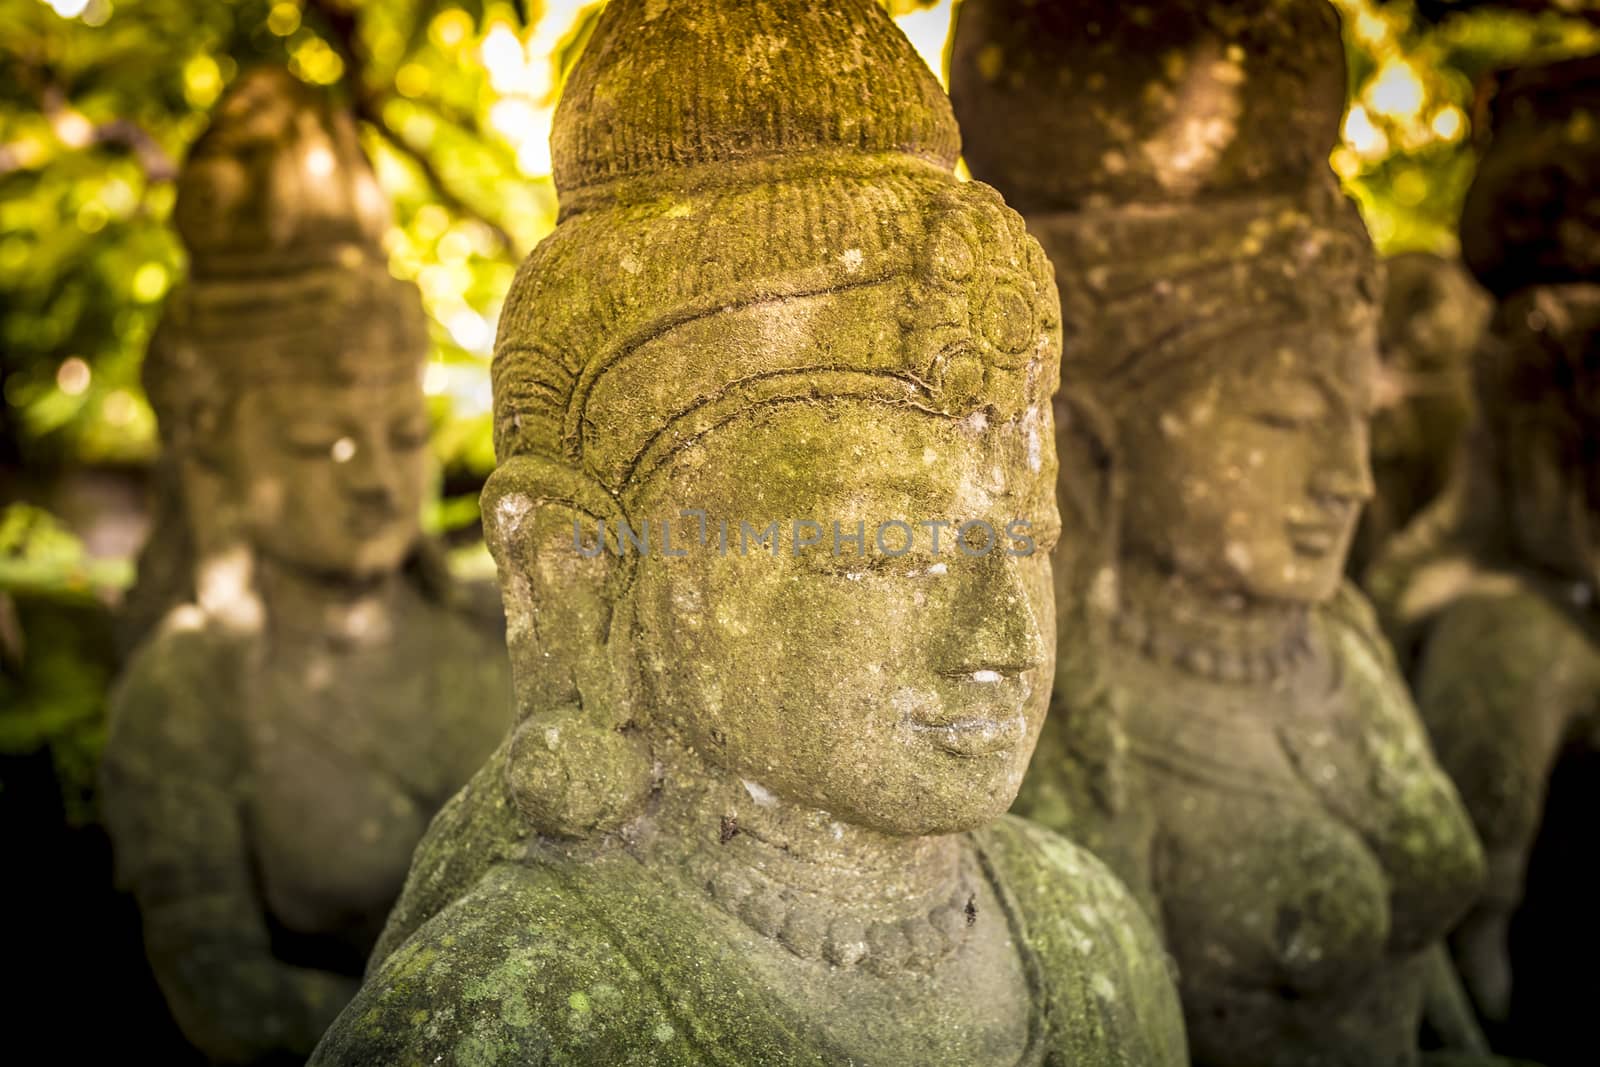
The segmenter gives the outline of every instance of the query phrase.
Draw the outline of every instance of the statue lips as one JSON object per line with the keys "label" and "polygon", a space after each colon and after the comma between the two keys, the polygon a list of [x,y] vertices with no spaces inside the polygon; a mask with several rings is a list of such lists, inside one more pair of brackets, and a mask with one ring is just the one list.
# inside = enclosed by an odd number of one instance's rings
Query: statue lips
{"label": "statue lips", "polygon": [[972,671],[951,672],[944,675],[967,686],[974,685],[998,691],[985,693],[983,703],[991,706],[974,714],[969,710],[973,702],[970,696],[951,701],[953,715],[940,714],[941,708],[919,709],[908,718],[912,732],[950,755],[966,758],[1000,755],[1015,750],[1028,734],[1028,723],[1022,710],[1031,692],[1031,685],[1025,678],[1026,670],[979,669]]}
{"label": "statue lips", "polygon": [[346,514],[348,530],[356,536],[365,539],[372,539],[391,533],[405,518],[399,508],[389,505],[357,502],[347,508]]}
{"label": "statue lips", "polygon": [[973,758],[1003,754],[1013,751],[1026,736],[1026,719],[1020,713],[1005,717],[971,717],[959,719],[943,725],[914,722],[911,728],[918,734],[927,738],[939,749],[951,755],[966,758]]}
{"label": "statue lips", "polygon": [[1348,524],[1343,522],[1297,522],[1292,520],[1286,524],[1291,545],[1297,554],[1308,557],[1321,558],[1337,550],[1342,542]]}

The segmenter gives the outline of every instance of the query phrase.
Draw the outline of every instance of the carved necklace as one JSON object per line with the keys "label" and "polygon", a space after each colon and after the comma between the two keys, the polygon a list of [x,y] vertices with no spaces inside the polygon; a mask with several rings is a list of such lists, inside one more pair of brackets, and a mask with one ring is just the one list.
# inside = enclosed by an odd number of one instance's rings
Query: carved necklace
{"label": "carved necklace", "polygon": [[[1146,658],[1212,682],[1250,686],[1272,684],[1301,667],[1312,655],[1309,610],[1302,606],[1234,617],[1217,605],[1195,602],[1193,593],[1184,594],[1173,581],[1125,572],[1118,610],[1110,629],[1116,642]],[[1145,610],[1145,604],[1156,605],[1156,610]]]}
{"label": "carved necklace", "polygon": [[862,919],[850,915],[832,914],[826,902],[803,896],[793,887],[754,867],[723,867],[705,856],[691,862],[691,869],[718,908],[802,958],[824,960],[836,967],[862,967],[879,976],[910,973],[927,973],[962,947],[976,922],[977,880],[965,856],[960,863],[953,889],[946,900],[919,915],[895,921]]}

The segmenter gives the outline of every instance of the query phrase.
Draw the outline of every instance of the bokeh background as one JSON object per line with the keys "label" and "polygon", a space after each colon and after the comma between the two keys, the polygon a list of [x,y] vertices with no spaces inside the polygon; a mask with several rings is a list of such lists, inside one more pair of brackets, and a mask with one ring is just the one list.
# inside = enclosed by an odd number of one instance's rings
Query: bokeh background
{"label": "bokeh background", "polygon": [[[518,262],[555,224],[547,135],[563,78],[602,3],[555,0],[0,0],[0,580],[0,797],[51,796],[67,829],[93,825],[92,769],[103,731],[105,690],[117,667],[108,614],[132,578],[132,559],[144,535],[146,481],[157,448],[156,425],[139,385],[139,363],[166,296],[186,270],[183,251],[169,226],[177,168],[225,86],[252,62],[280,62],[306,82],[337,87],[359,114],[366,145],[396,209],[388,246],[392,272],[419,284],[431,319],[434,349],[425,382],[432,406],[436,479],[425,522],[454,549],[453,564],[467,573],[486,567],[477,536],[477,492],[492,463],[488,362],[499,305]],[[1512,0],[1500,3],[1334,0],[1343,14],[1350,70],[1350,105],[1331,164],[1358,200],[1381,251],[1455,251],[1455,223],[1473,168],[1481,114],[1498,68],[1600,50],[1600,3]],[[891,0],[888,7],[941,78],[953,1]]]}

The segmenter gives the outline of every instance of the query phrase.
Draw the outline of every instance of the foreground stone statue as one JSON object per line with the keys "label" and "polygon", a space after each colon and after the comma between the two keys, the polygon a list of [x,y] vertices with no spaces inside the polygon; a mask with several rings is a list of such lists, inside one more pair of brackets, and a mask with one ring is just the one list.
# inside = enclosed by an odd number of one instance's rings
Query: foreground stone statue
{"label": "foreground stone statue", "polygon": [[[498,468],[483,496],[505,596],[521,724],[428,834],[362,991],[321,1044],[313,1063],[1185,1064],[1178,1003],[1150,923],[1104,867],[1064,839],[1002,814],[1012,801],[1046,709],[1054,643],[1049,545],[1056,537],[1051,399],[1059,366],[1059,309],[1044,256],[992,190],[953,178],[959,137],[944,94],[886,15],[872,1],[613,0],[601,16],[557,111],[553,146],[563,221],[522,268],[502,315],[495,367]],[[981,526],[950,526],[935,550],[930,522],[994,525],[1005,545],[983,552]]]}
{"label": "foreground stone statue", "polygon": [[1350,576],[1361,578],[1393,536],[1443,493],[1455,473],[1473,417],[1471,360],[1488,322],[1493,305],[1465,268],[1454,260],[1427,253],[1409,252],[1385,260],[1386,283],[1380,330],[1380,365],[1374,395],[1371,453],[1375,493],[1364,509],[1346,567]]}
{"label": "foreground stone statue", "polygon": [[[1450,493],[1411,527],[1374,570],[1371,583],[1380,611],[1411,668],[1418,700],[1441,760],[1459,787],[1489,854],[1490,890],[1454,937],[1457,954],[1479,1010],[1496,1023],[1514,1023],[1516,1041],[1556,1063],[1593,1059],[1587,1007],[1600,988],[1593,976],[1571,979],[1555,960],[1584,958],[1577,946],[1596,946],[1591,912],[1595,883],[1587,854],[1592,838],[1593,784],[1568,802],[1588,805],[1575,813],[1551,811],[1545,801],[1552,777],[1565,764],[1594,766],[1600,750],[1600,629],[1595,607],[1600,549],[1600,238],[1592,199],[1600,177],[1600,149],[1586,133],[1600,113],[1600,63],[1590,59],[1519,71],[1502,86],[1494,107],[1493,140],[1467,199],[1462,242],[1467,262],[1498,299],[1489,339],[1478,353],[1476,383],[1481,414],[1462,475]],[[1561,980],[1513,967],[1508,938],[1536,842],[1544,824],[1582,823],[1581,836],[1555,848],[1546,879],[1567,902],[1526,908],[1526,957],[1563,974]]]}
{"label": "foreground stone statue", "polygon": [[[1018,202],[1056,267],[1068,340],[1062,376],[1083,383],[1101,408],[1119,524],[1117,575],[1097,583],[1111,619],[1104,700],[1080,706],[1081,686],[1058,694],[1018,809],[1090,843],[1145,901],[1177,959],[1194,1062],[1232,1067],[1416,1064],[1426,1021],[1443,1043],[1470,1054],[1483,1048],[1439,941],[1480,890],[1484,858],[1455,790],[1435,762],[1402,677],[1367,605],[1341,575],[1360,507],[1371,495],[1367,437],[1376,359],[1378,272],[1368,236],[1325,164],[1344,109],[1344,60],[1335,14],[1323,1],[1154,4],[967,0],[958,16],[951,86],[973,172]],[[1101,473],[1062,466],[1062,500]]]}
{"label": "foreground stone statue", "polygon": [[301,1062],[351,994],[428,821],[490,753],[511,719],[510,689],[501,642],[460,615],[418,529],[429,427],[419,378],[428,345],[418,293],[389,275],[379,242],[387,210],[349,120],[280,69],[246,72],[222,102],[180,177],[176,219],[192,259],[189,285],[174,296],[147,360],[146,378],[166,443],[172,507],[143,557],[141,605],[165,604],[115,692],[101,784],[120,877],[140,906],[149,958],[177,1021],[192,1042],[217,1062]]}

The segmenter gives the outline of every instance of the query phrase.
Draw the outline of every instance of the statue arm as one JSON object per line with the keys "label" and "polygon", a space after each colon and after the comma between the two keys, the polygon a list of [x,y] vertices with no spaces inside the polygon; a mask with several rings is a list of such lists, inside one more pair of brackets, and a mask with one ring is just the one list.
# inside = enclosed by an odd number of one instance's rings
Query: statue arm
{"label": "statue arm", "polygon": [[309,1067],[404,1067],[458,1063],[655,1065],[701,1064],[712,1059],[676,1017],[668,1013],[661,994],[612,942],[589,900],[566,880],[522,863],[501,863],[490,868],[456,900],[422,924],[372,970],[357,996],[332,1025],[312,1055]]}
{"label": "statue arm", "polygon": [[248,1062],[277,1050],[306,1054],[357,987],[350,977],[285,965],[273,956],[262,902],[256,888],[238,793],[239,745],[218,709],[222,687],[214,675],[209,687],[194,684],[205,663],[217,664],[203,649],[156,643],[137,659],[113,700],[112,728],[100,777],[106,818],[114,845],[119,879],[133,893],[140,910],[147,956],[172,1012],[188,1039],[218,1063]]}
{"label": "statue arm", "polygon": [[1189,1060],[1184,1020],[1176,983],[1175,967],[1145,909],[1104,863],[1082,847],[1040,827],[1008,815],[977,834],[1002,875],[1006,888],[1020,906],[1026,939],[1047,974],[1047,1010],[1069,1063],[1119,1062],[1151,1067],[1187,1067]]}
{"label": "statue arm", "polygon": [[1466,991],[1444,944],[1439,942],[1426,951],[1427,974],[1425,987],[1424,1022],[1445,1049],[1476,1054],[1488,1054],[1490,1049]]}
{"label": "statue arm", "polygon": [[1425,647],[1417,677],[1417,699],[1440,762],[1457,786],[1486,851],[1488,876],[1485,891],[1451,937],[1461,975],[1481,1016],[1493,1020],[1505,1019],[1510,1007],[1511,977],[1508,940],[1510,919],[1522,896],[1526,862],[1540,824],[1548,775],[1573,712],[1594,688],[1591,677],[1573,666],[1584,662],[1583,649],[1571,647],[1568,635],[1553,619],[1547,606],[1530,594],[1474,597],[1457,604],[1439,620]]}

